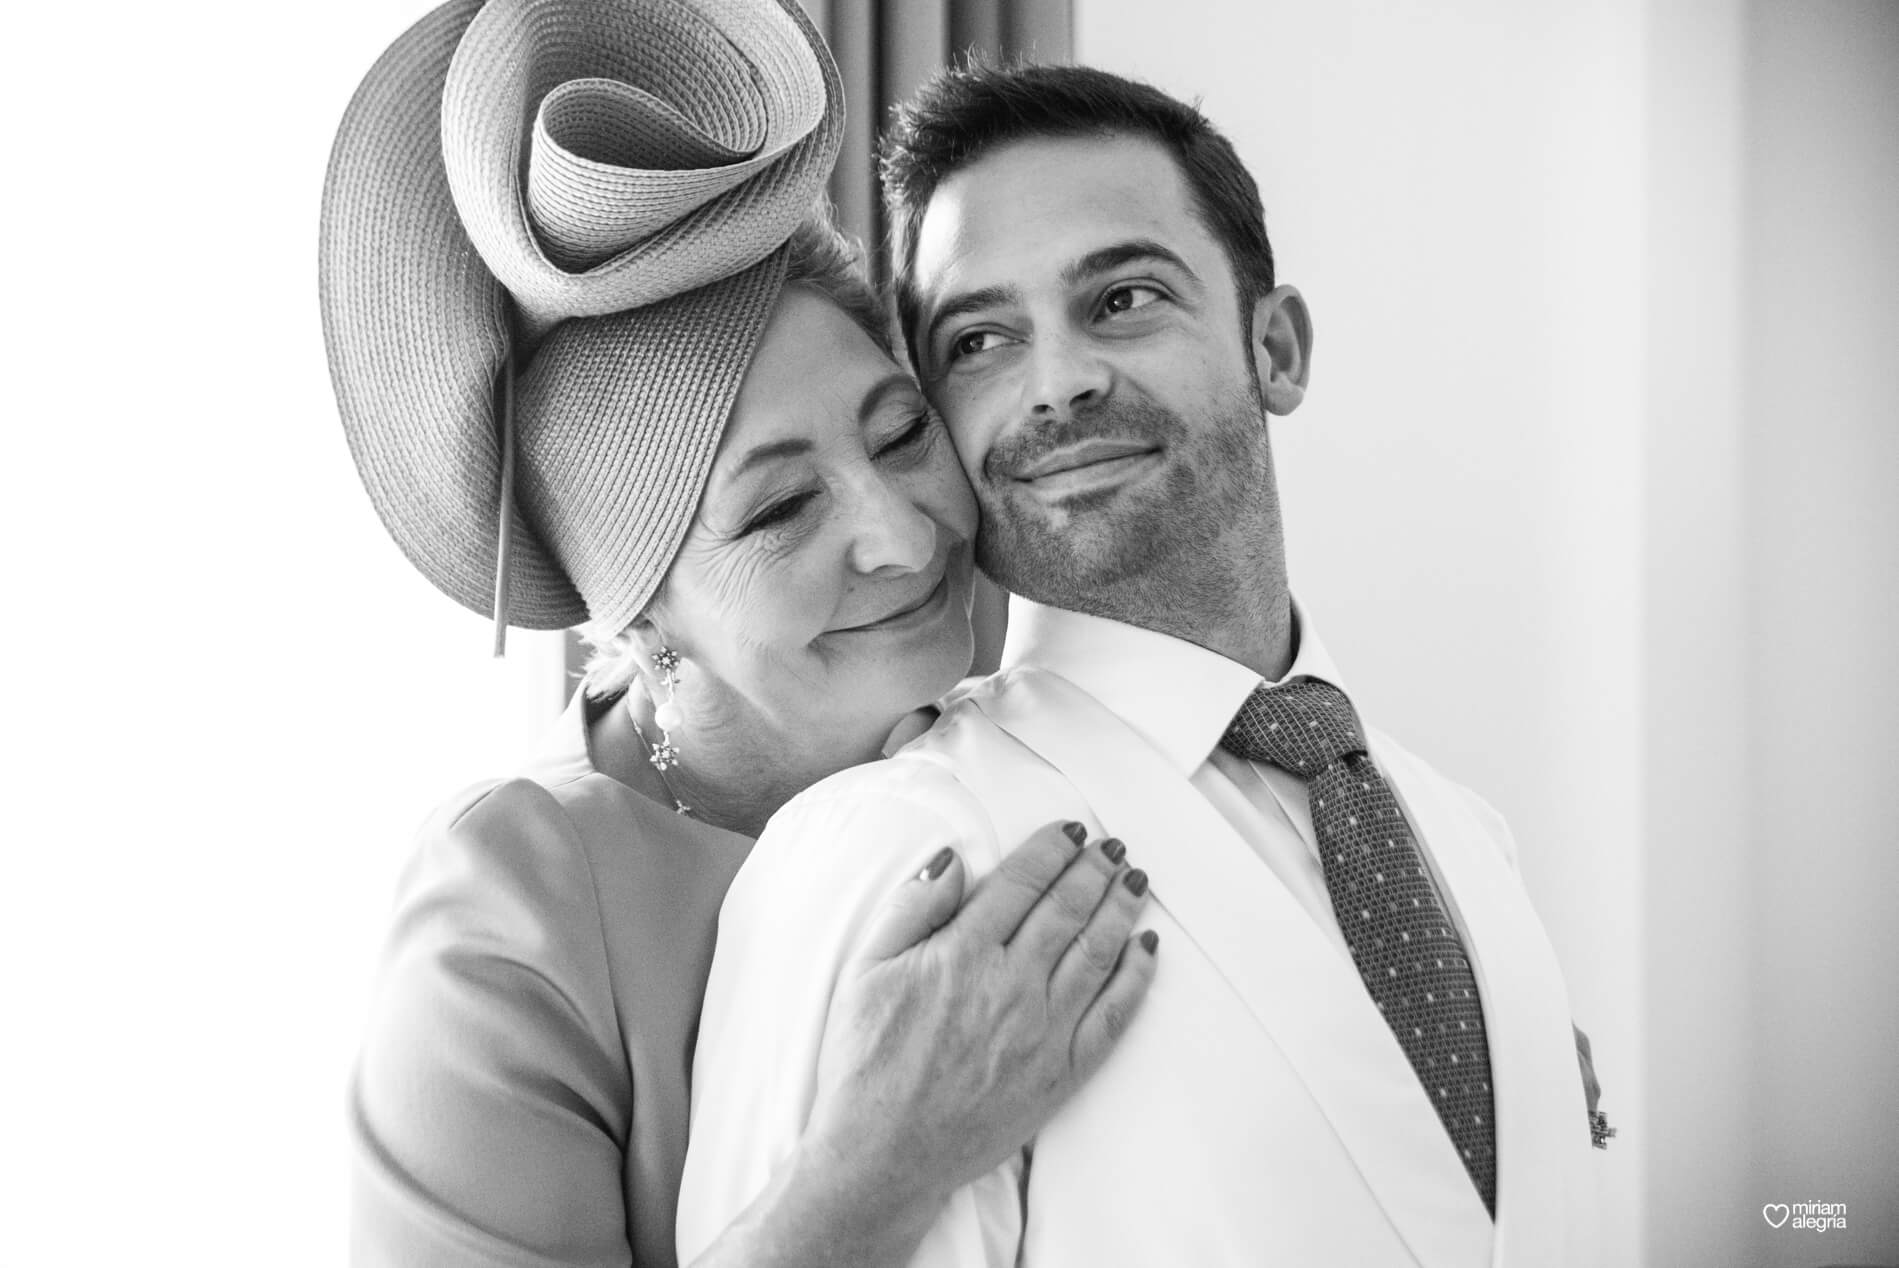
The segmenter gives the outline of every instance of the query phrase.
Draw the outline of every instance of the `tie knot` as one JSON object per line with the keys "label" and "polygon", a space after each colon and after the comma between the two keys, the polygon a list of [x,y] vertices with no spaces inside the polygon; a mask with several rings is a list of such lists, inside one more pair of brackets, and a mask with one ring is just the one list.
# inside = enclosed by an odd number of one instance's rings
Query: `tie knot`
{"label": "tie knot", "polygon": [[1252,692],[1221,739],[1222,746],[1249,760],[1266,762],[1308,779],[1349,754],[1365,751],[1366,747],[1351,702],[1338,688],[1317,680],[1304,679],[1277,687],[1260,687]]}

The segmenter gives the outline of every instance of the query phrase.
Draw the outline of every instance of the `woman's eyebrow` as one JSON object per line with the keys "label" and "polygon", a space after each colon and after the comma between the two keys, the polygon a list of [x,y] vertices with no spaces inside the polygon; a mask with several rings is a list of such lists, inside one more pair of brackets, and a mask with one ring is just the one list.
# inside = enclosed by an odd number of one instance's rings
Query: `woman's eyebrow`
{"label": "woman's eyebrow", "polygon": [[779,458],[794,456],[810,452],[815,446],[807,437],[791,437],[761,444],[748,451],[744,458],[727,468],[725,475],[726,480],[736,480],[755,467]]}
{"label": "woman's eyebrow", "polygon": [[[721,479],[728,482],[737,480],[757,467],[778,459],[805,455],[815,450],[816,444],[808,437],[792,436],[762,443],[747,451],[743,457],[725,466],[721,474]],[[889,374],[879,379],[867,389],[860,401],[857,414],[859,424],[867,422],[890,397],[904,393],[917,394],[917,389],[913,379],[904,371],[892,370]]]}
{"label": "woman's eyebrow", "polygon": [[869,421],[880,407],[893,396],[906,393],[918,396],[917,386],[909,374],[899,370],[893,370],[890,374],[879,380],[867,390],[859,405],[858,416],[860,424]]}

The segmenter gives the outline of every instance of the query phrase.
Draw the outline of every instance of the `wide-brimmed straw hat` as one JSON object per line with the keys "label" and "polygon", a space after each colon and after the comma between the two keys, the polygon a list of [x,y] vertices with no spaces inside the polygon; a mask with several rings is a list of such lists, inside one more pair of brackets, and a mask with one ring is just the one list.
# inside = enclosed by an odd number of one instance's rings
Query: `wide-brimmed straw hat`
{"label": "wide-brimmed straw hat", "polygon": [[449,0],[412,27],[374,65],[349,106],[333,147],[321,210],[320,289],[333,384],[357,469],[384,524],[413,564],[451,598],[506,625],[617,631],[648,602],[688,529],[735,395],[783,283],[785,241],[818,204],[843,135],[838,71],[795,0]]}

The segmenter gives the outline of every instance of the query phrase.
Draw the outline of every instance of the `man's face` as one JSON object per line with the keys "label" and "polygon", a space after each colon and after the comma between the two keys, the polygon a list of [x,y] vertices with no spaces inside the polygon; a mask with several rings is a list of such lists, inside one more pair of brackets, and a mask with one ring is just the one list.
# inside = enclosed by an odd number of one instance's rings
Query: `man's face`
{"label": "man's face", "polygon": [[938,187],[919,226],[913,265],[919,312],[915,346],[926,391],[946,420],[983,512],[976,557],[986,572],[1014,592],[1058,606],[1094,610],[1103,587],[1124,586],[1152,595],[1154,581],[1198,568],[1231,543],[1238,524],[1278,523],[1262,400],[1233,274],[1222,247],[1196,216],[1190,191],[1169,152],[1143,137],[1038,138],[1009,143],[952,175]]}

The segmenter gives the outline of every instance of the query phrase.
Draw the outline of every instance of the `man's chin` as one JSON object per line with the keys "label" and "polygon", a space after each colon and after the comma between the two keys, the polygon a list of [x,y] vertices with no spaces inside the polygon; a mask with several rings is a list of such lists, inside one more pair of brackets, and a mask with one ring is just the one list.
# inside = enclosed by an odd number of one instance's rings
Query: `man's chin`
{"label": "man's chin", "polygon": [[1155,569],[1175,547],[1163,524],[1155,524],[1146,517],[1126,518],[1118,516],[1106,523],[1082,524],[1071,518],[1061,529],[1045,523],[1003,525],[998,531],[986,517],[977,541],[977,564],[990,579],[1012,593],[1037,602],[1068,608],[1093,608],[1089,595],[1133,580]]}

